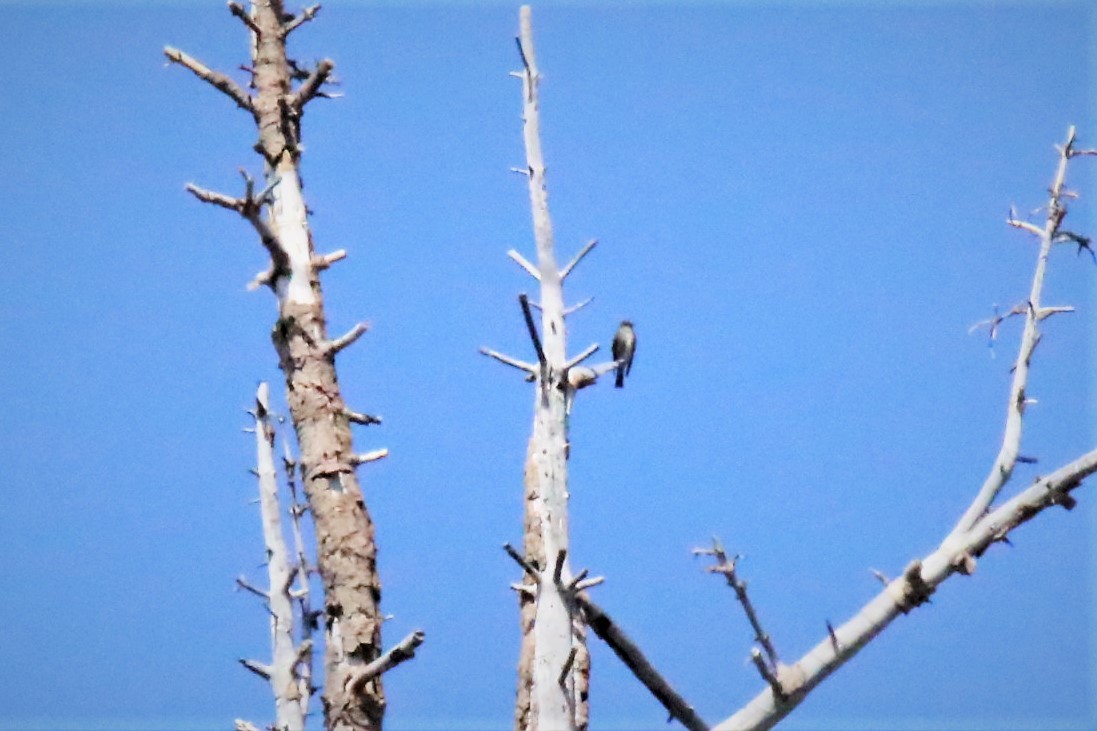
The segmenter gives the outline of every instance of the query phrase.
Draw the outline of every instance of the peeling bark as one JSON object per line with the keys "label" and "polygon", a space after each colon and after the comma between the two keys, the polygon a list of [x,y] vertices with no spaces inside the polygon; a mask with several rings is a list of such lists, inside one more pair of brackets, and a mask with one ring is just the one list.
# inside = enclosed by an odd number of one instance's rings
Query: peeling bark
{"label": "peeling bark", "polygon": [[[337,252],[326,257],[315,255],[299,171],[301,119],[309,102],[326,95],[322,90],[335,64],[322,59],[311,73],[306,73],[286,55],[287,34],[314,17],[320,6],[310,7],[295,17],[286,13],[282,0],[254,0],[246,13],[238,3],[230,3],[230,11],[244,22],[252,36],[251,94],[180,51],[164,49],[170,61],[181,64],[235,100],[255,118],[259,135],[255,149],[265,160],[266,195],[254,197],[250,180],[245,199],[234,199],[190,186],[191,192],[203,200],[236,210],[254,225],[271,256],[271,267],[254,280],[271,288],[278,298],[278,317],[272,337],[286,381],[287,401],[297,438],[304,490],[313,516],[317,539],[317,565],[325,592],[325,676],[323,702],[328,731],[373,731],[381,728],[385,702],[380,672],[363,681],[362,669],[381,656],[380,583],[377,570],[374,529],[355,470],[364,460],[353,451],[350,422],[365,423],[366,417],[348,409],[341,395],[335,367],[335,356],[365,329],[335,341],[328,340],[319,272],[343,257]],[[267,206],[267,221],[261,220],[261,207]],[[295,92],[292,82],[303,79]]]}

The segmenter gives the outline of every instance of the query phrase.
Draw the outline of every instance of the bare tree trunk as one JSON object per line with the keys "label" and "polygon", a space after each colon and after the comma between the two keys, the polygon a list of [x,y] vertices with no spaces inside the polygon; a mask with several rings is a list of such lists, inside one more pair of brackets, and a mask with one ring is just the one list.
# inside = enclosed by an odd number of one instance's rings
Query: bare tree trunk
{"label": "bare tree trunk", "polygon": [[[256,474],[259,484],[259,498],[268,574],[268,589],[264,591],[249,584],[244,577],[237,578],[238,585],[265,600],[270,619],[272,659],[269,665],[252,660],[240,660],[245,667],[268,681],[275,699],[275,731],[304,731],[311,693],[312,619],[307,600],[307,562],[299,547],[297,557],[291,557],[284,535],[274,454],[275,429],[270,413],[268,385],[264,382],[258,386],[254,413],[257,460]],[[294,505],[290,510],[295,536],[299,536],[298,515]],[[294,642],[294,628],[299,618],[302,638],[299,644]],[[294,606],[300,599],[300,616],[296,616]],[[286,459],[286,467],[292,469],[292,461]],[[293,589],[296,580],[299,589]]]}
{"label": "bare tree trunk", "polygon": [[[566,586],[572,577],[568,561],[568,414],[569,388],[562,278],[555,259],[552,225],[548,208],[545,168],[540,142],[538,85],[541,78],[536,64],[529,7],[521,7],[519,45],[523,62],[523,115],[528,179],[537,254],[536,273],[540,282],[541,342],[535,392],[533,432],[530,440],[525,471],[525,528],[524,547],[526,560],[540,570],[537,578],[520,594],[522,638],[516,723],[517,729],[549,731],[586,728],[588,715],[589,659],[581,616]],[[532,335],[536,339],[526,300],[522,299]]]}
{"label": "bare tree trunk", "polygon": [[302,480],[316,528],[318,567],[325,593],[325,675],[323,701],[328,731],[370,731],[381,728],[385,702],[378,666],[366,667],[381,657],[380,583],[377,570],[374,530],[356,474],[356,465],[384,456],[384,450],[367,455],[354,454],[350,422],[369,423],[376,420],[348,409],[341,395],[335,367],[335,355],[366,332],[361,324],[339,339],[328,339],[319,272],[346,254],[315,255],[300,179],[300,121],[307,103],[321,95],[334,66],[330,60],[322,60],[309,72],[287,57],[286,39],[290,32],[314,17],[320,6],[313,6],[296,16],[286,15],[282,0],[254,0],[249,11],[232,1],[228,7],[252,32],[252,95],[227,78],[171,47],[164,50],[169,59],[186,67],[230,97],[253,116],[260,134],[256,149],[265,160],[265,189],[257,195],[249,177],[244,198],[234,198],[190,185],[188,189],[200,199],[237,211],[253,225],[270,255],[271,267],[256,278],[255,284],[267,284],[277,295],[279,316],[271,335],[285,376],[288,403],[299,446]]}

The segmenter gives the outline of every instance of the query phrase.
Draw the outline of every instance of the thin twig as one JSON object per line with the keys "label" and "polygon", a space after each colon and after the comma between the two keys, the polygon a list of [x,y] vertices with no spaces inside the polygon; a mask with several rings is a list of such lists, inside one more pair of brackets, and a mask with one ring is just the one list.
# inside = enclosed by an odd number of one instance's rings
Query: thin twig
{"label": "thin twig", "polygon": [[522,567],[527,574],[536,581],[540,580],[540,571],[526,559],[509,543],[504,543],[503,548],[506,552],[518,565]]}
{"label": "thin twig", "polygon": [[736,562],[740,557],[736,556],[729,559],[719,539],[713,537],[713,549],[694,549],[694,555],[712,555],[716,560],[716,564],[707,568],[710,573],[718,573],[724,575],[728,584],[734,591],[755,634],[755,639],[764,649],[771,668],[777,668],[779,664],[779,657],[769,634],[764,631],[757,614],[749,597],[746,583],[739,578],[736,571]]}
{"label": "thin twig", "polygon": [[576,304],[564,309],[563,314],[566,317],[580,310],[589,304],[594,300],[593,296],[585,299]]}

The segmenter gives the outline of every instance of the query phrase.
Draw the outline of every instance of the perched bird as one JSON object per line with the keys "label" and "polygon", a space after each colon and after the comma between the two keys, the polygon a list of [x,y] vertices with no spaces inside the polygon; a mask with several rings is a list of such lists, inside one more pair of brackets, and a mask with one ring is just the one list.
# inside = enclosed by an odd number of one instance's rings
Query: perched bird
{"label": "perched bird", "polygon": [[636,348],[636,337],[632,322],[628,320],[623,320],[620,325],[614,337],[612,344],[612,357],[617,364],[615,387],[622,388],[624,384],[624,379],[630,372]]}

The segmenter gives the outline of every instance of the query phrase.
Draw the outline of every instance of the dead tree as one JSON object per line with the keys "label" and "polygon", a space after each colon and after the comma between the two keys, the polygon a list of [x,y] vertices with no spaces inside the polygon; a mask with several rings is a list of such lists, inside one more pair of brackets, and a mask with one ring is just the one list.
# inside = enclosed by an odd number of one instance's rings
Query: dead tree
{"label": "dead tree", "polygon": [[[528,177],[537,259],[535,266],[513,249],[507,254],[540,284],[540,302],[533,305],[524,293],[519,300],[538,361],[534,365],[483,348],[482,352],[524,372],[534,385],[534,421],[525,464],[524,557],[507,547],[527,572],[523,583],[517,585],[522,631],[515,725],[518,730],[581,729],[586,728],[589,659],[582,622],[567,585],[573,580],[568,561],[567,467],[568,453],[568,407],[576,389],[569,381],[569,372],[598,349],[594,345],[569,362],[567,354],[563,284],[566,272],[559,269],[555,259],[552,223],[549,215],[544,161],[541,153],[538,87],[540,77],[534,52],[529,6],[521,7],[518,46],[524,70],[513,74],[522,79],[523,111],[526,166],[515,169]],[[542,314],[539,332],[531,309],[535,305]],[[593,241],[579,253],[577,260],[594,246]]]}
{"label": "dead tree", "polygon": [[227,7],[245,26],[251,35],[251,65],[243,67],[251,79],[246,87],[173,47],[163,49],[169,61],[180,64],[224,94],[253,119],[259,135],[255,149],[263,159],[263,185],[259,185],[244,171],[245,192],[239,198],[190,185],[186,189],[200,200],[237,212],[254,228],[271,259],[269,265],[251,284],[270,287],[277,299],[279,315],[271,334],[286,381],[288,406],[296,434],[303,485],[315,526],[318,545],[316,559],[324,590],[324,711],[327,730],[354,731],[380,728],[386,704],[380,674],[423,638],[419,632],[386,654],[381,653],[380,583],[377,570],[374,529],[355,470],[361,464],[385,457],[387,450],[355,453],[350,425],[377,423],[377,418],[349,409],[341,395],[335,367],[336,356],[367,332],[361,323],[339,338],[328,337],[319,273],[347,255],[343,250],[320,256],[315,252],[301,182],[301,121],[308,104],[329,94],[333,62],[325,58],[310,69],[287,56],[286,42],[291,33],[315,17],[321,6],[315,5],[295,15],[285,12],[282,0],[253,0],[249,9],[230,1]]}
{"label": "dead tree", "polygon": [[[705,727],[688,706],[654,670],[632,642],[584,592],[602,581],[600,577],[588,578],[586,569],[573,575],[568,560],[568,491],[567,464],[570,454],[569,419],[577,391],[596,383],[599,377],[628,364],[615,360],[589,366],[581,365],[600,349],[595,343],[569,359],[567,353],[565,318],[590,302],[590,298],[568,308],[564,303],[563,285],[567,277],[598,242],[590,240],[563,269],[557,266],[540,137],[539,73],[533,41],[530,7],[522,6],[517,44],[523,69],[512,74],[521,79],[526,166],[513,169],[528,179],[537,261],[534,265],[513,248],[507,255],[540,285],[540,302],[531,302],[525,293],[518,300],[538,362],[532,364],[483,347],[480,352],[523,372],[534,387],[534,423],[526,458],[524,484],[524,553],[506,544],[505,549],[526,573],[523,583],[513,585],[518,594],[522,634],[515,720],[517,731],[585,730],[588,718],[590,667],[585,628],[588,623],[669,710],[694,731]],[[534,321],[533,308],[541,313],[540,329]]]}
{"label": "dead tree", "polygon": [[[309,563],[305,555],[299,522],[303,512],[296,503],[294,490],[289,514],[294,538],[294,553],[290,552],[283,529],[274,446],[276,433],[269,402],[269,386],[263,381],[257,390],[253,414],[257,451],[257,465],[254,473],[258,480],[260,509],[269,587],[265,590],[253,586],[243,575],[236,580],[239,587],[263,599],[270,618],[272,659],[269,664],[247,659],[239,660],[243,666],[268,681],[275,699],[275,723],[273,727],[276,731],[304,731],[312,693],[311,672],[313,649],[312,631],[317,619],[309,603]],[[294,484],[295,461],[287,453],[283,462],[291,489]],[[255,727],[245,721],[236,720],[237,731]]]}
{"label": "dead tree", "polygon": [[994,338],[1004,319],[1015,315],[1025,320],[1018,353],[1014,364],[1003,439],[999,453],[973,501],[952,530],[930,554],[909,563],[898,578],[891,579],[874,570],[884,588],[853,617],[837,627],[826,621],[827,634],[814,648],[789,666],[780,661],[772,638],[764,630],[737,571],[735,557],[730,558],[717,540],[711,549],[698,549],[695,553],[713,556],[717,562],[709,570],[726,576],[751,625],[757,643],[750,655],[767,687],[740,710],[713,728],[719,731],[754,731],[771,728],[798,706],[810,692],[884,630],[894,620],[927,602],[941,582],[956,574],[969,575],[976,570],[976,562],[995,542],[1007,543],[1011,531],[1055,504],[1069,510],[1076,504],[1070,493],[1097,469],[1097,448],[1051,471],[996,507],[994,502],[1008,482],[1017,463],[1033,463],[1036,459],[1021,452],[1021,430],[1025,409],[1035,402],[1026,393],[1032,357],[1041,339],[1041,324],[1053,315],[1073,311],[1073,307],[1044,305],[1041,299],[1048,262],[1053,249],[1064,244],[1092,254],[1090,239],[1063,227],[1069,201],[1077,196],[1065,186],[1068,164],[1074,157],[1097,155],[1097,150],[1075,148],[1075,128],[1070,126],[1065,143],[1058,147],[1059,157],[1042,226],[1018,219],[1012,211],[1006,223],[1031,235],[1037,243],[1037,258],[1029,296],[1006,314],[984,322]]}

